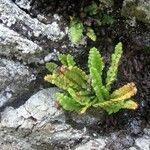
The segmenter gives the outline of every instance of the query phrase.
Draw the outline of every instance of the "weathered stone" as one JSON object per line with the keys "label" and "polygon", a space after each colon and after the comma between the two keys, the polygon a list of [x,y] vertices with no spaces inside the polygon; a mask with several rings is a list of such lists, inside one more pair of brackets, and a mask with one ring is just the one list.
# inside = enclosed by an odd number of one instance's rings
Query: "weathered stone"
{"label": "weathered stone", "polygon": [[[16,109],[15,109],[11,107],[6,108],[1,114],[1,121],[0,126],[1,124],[0,131],[1,129],[0,136],[0,146],[1,146],[3,142],[4,146],[8,140],[14,147],[18,147],[19,150],[23,150],[28,148],[28,150],[33,149],[31,148],[36,147],[35,150],[38,146],[40,147],[44,142],[45,144],[46,145],[53,145],[57,144],[56,147],[60,145],[66,146],[67,147],[71,147],[75,145],[76,141],[80,140],[81,139],[87,139],[90,137],[86,135],[86,131],[73,129],[70,125],[65,123],[65,116],[62,110],[57,108],[55,104],[55,99],[54,97],[55,93],[59,91],[58,89],[54,88],[48,88],[50,89],[45,89],[40,91],[34,95],[23,105]],[[23,142],[24,143],[22,148],[21,146]],[[25,148],[26,146],[27,144],[27,148]]]}
{"label": "weathered stone", "polygon": [[138,0],[140,1],[132,0],[124,0],[123,6],[122,9],[122,15],[128,18],[132,18],[131,19],[135,17],[136,19],[145,23],[146,23],[150,24],[150,1],[148,0]]}
{"label": "weathered stone", "polygon": [[82,145],[77,147],[75,150],[92,150],[90,149],[99,150],[103,150],[106,145],[107,140],[105,139],[103,138],[105,137],[101,138],[100,138],[88,141],[87,143],[83,144]]}
{"label": "weathered stone", "polygon": [[137,148],[135,147],[130,147],[129,150],[137,150]]}
{"label": "weathered stone", "polygon": [[32,18],[22,10],[18,8],[16,4],[9,0],[1,0],[0,7],[0,18],[3,24],[7,25],[6,26],[11,28],[12,27],[17,30],[17,27],[16,29],[18,23],[20,30],[28,35],[28,37],[39,37],[39,35],[44,36],[45,36],[49,39],[53,41],[56,41],[62,39],[65,35],[65,31],[61,31],[61,30],[57,22],[57,21],[50,23],[52,24],[47,24],[47,25],[43,23],[38,21],[38,19],[34,18]]}
{"label": "weathered stone", "polygon": [[38,92],[27,100],[25,104],[22,105],[18,108],[8,107],[1,113],[0,134],[0,145],[3,149],[11,146],[13,150],[14,149],[23,150],[29,149],[27,150],[47,149],[47,150],[51,149],[56,150],[60,148],[65,149],[69,149],[82,150],[86,149],[89,150],[94,149],[98,150],[105,149],[105,150],[114,149],[126,150],[131,149],[136,149],[136,147],[141,148],[141,150],[148,150],[150,141],[148,140],[150,139],[148,133],[149,129],[147,128],[143,129],[145,134],[139,138],[132,137],[123,133],[119,131],[106,135],[95,134],[89,135],[86,127],[87,123],[93,124],[93,120],[94,116],[90,121],[90,116],[86,115],[87,122],[84,121],[84,119],[80,120],[77,116],[74,116],[74,121],[80,124],[81,122],[86,125],[84,128],[78,129],[74,129],[70,124],[66,123],[67,117],[63,110],[57,107],[55,103],[55,93],[60,91],[56,88],[48,88],[50,89],[45,89]]}
{"label": "weathered stone", "polygon": [[4,106],[5,104],[14,100],[21,95],[29,91],[29,85],[31,82],[32,81],[36,79],[35,75],[33,74],[33,70],[30,69],[26,66],[22,65],[18,62],[11,61],[6,59],[0,59],[0,94],[0,107]]}
{"label": "weathered stone", "polygon": [[135,145],[139,148],[141,149],[139,150],[150,150],[150,136],[148,136],[144,135],[143,137],[139,138],[138,137],[135,141]]}
{"label": "weathered stone", "polygon": [[[42,122],[51,120],[55,121],[56,117],[57,119],[62,119],[63,121],[64,117],[62,115],[63,113],[62,111],[57,109],[55,106],[54,96],[55,94],[58,90],[55,88],[50,88],[52,89],[47,89],[40,91],[36,94],[31,97],[25,104],[16,109],[15,109],[11,107],[6,108],[5,110],[1,115],[1,122],[2,126],[6,127],[10,127],[17,128],[18,126],[21,128],[29,128],[31,129],[34,125],[35,124]],[[60,114],[61,116],[60,118],[59,118]]]}
{"label": "weathered stone", "polygon": [[47,55],[51,55],[52,57],[47,60],[49,60],[53,59],[53,56],[56,57],[55,49],[60,41],[66,36],[68,30],[64,21],[62,21],[61,17],[56,14],[55,14],[50,18],[51,22],[43,23],[42,18],[44,18],[45,17],[39,14],[36,19],[32,17],[24,11],[17,6],[20,6],[27,5],[28,8],[30,4],[26,0],[16,1],[14,2],[10,0],[1,0],[0,7],[0,18],[1,22],[0,27],[0,55],[2,55],[6,57],[14,57],[18,60],[20,60],[24,62],[25,63],[44,63],[44,59]]}
{"label": "weathered stone", "polygon": [[25,59],[29,60],[30,59],[35,55],[36,55],[42,51],[42,48],[35,43],[30,40],[27,39],[20,35],[16,32],[12,30],[11,30],[2,24],[0,24],[0,54],[8,57],[9,56],[15,56],[19,59]]}
{"label": "weathered stone", "polygon": [[32,0],[15,0],[15,2],[19,7],[24,9],[29,10],[31,7]]}

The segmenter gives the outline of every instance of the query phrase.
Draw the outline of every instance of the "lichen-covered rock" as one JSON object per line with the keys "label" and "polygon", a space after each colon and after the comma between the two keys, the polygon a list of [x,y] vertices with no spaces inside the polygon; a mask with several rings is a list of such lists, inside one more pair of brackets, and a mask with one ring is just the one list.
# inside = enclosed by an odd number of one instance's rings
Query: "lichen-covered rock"
{"label": "lichen-covered rock", "polygon": [[143,22],[147,24],[150,24],[150,1],[148,0],[138,0],[140,1],[132,0],[124,0],[124,1],[122,9],[122,15],[128,18],[132,18],[131,19],[135,17],[138,20]]}
{"label": "lichen-covered rock", "polygon": [[150,150],[150,136],[145,135],[140,138],[137,138],[135,141],[135,145],[141,150]]}
{"label": "lichen-covered rock", "polygon": [[56,49],[58,46],[63,46],[63,42],[62,41],[62,45],[60,43],[67,34],[67,27],[64,20],[63,22],[61,18],[61,17],[56,14],[52,15],[47,22],[42,21],[47,19],[46,18],[38,13],[36,18],[31,17],[29,13],[27,13],[20,8],[25,7],[29,7],[31,0],[28,4],[28,1],[24,0],[18,1],[16,0],[15,3],[13,1],[9,0],[1,0],[0,5],[0,22],[1,20],[0,29],[0,55],[2,55],[6,57],[14,57],[17,59],[29,64],[32,63],[44,63],[45,59],[44,58],[48,55],[52,56],[46,61],[53,59],[53,55],[56,59],[56,53],[57,55]]}
{"label": "lichen-covered rock", "polygon": [[88,141],[88,142],[77,147],[75,150],[93,150],[91,149],[98,150],[103,150],[105,148],[107,139],[103,137],[104,138],[100,138]]}
{"label": "lichen-covered rock", "polygon": [[35,18],[31,18],[30,15],[29,15],[18,7],[10,0],[1,0],[0,7],[0,18],[2,23],[6,25],[6,26],[18,31],[22,34],[25,35],[27,35],[28,38],[39,37],[39,38],[43,36],[44,36],[50,40],[55,41],[57,41],[61,39],[65,36],[65,31],[62,31],[59,26],[57,22],[60,19],[58,19],[50,24],[45,24],[41,22],[37,19]]}
{"label": "lichen-covered rock", "polygon": [[55,93],[58,92],[58,89],[54,88],[49,88],[51,89],[47,89],[40,91],[36,94],[32,96],[27,100],[25,104],[16,109],[15,109],[12,107],[7,107],[3,113],[1,115],[1,122],[2,126],[6,127],[10,127],[17,128],[17,127],[31,129],[34,125],[38,123],[38,126],[41,122],[42,124],[46,121],[55,121],[57,118],[57,121],[64,120],[63,112],[55,107]]}
{"label": "lichen-covered rock", "polygon": [[[26,62],[31,62],[31,59],[34,60],[33,62],[35,62],[34,58],[35,57],[42,52],[42,48],[35,43],[20,35],[16,32],[8,28],[2,24],[0,24],[0,54],[7,57],[14,57],[14,56],[19,60],[24,60]],[[40,58],[39,60],[36,61],[40,61]]]}
{"label": "lichen-covered rock", "polygon": [[15,0],[15,2],[19,7],[24,9],[29,10],[31,7],[32,0]]}
{"label": "lichen-covered rock", "polygon": [[[6,108],[1,114],[0,141],[0,146],[5,145],[8,140],[11,144],[13,148],[18,148],[19,150],[23,150],[28,148],[28,150],[35,149],[37,149],[37,147],[42,147],[42,144],[45,143],[44,146],[49,145],[49,150],[52,146],[57,147],[62,146],[70,148],[75,145],[77,141],[81,142],[83,140],[81,139],[87,140],[90,136],[86,135],[86,131],[82,130],[73,129],[69,124],[65,123],[65,116],[64,112],[60,109],[57,108],[55,102],[55,96],[54,98],[55,93],[59,91],[58,89],[54,88],[48,88],[50,89],[45,89],[40,91],[34,95],[23,105],[16,109],[15,109],[11,107]],[[3,140],[2,138],[3,135]],[[24,143],[23,145],[21,144]]]}
{"label": "lichen-covered rock", "polygon": [[29,69],[28,67],[23,65],[18,62],[15,62],[11,60],[3,59],[0,58],[0,107],[4,106],[6,103],[11,102],[27,92],[29,92],[29,86],[32,81],[36,79],[35,75],[34,74],[33,70]]}

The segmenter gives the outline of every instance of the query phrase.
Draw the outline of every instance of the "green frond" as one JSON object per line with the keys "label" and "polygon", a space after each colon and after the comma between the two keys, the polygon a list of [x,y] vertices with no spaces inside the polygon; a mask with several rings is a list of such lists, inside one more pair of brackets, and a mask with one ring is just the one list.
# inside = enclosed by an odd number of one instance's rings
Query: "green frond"
{"label": "green frond", "polygon": [[112,55],[111,60],[111,64],[108,71],[107,71],[106,86],[107,90],[109,91],[111,90],[111,86],[114,81],[116,78],[118,70],[119,62],[119,61],[121,57],[123,52],[122,48],[122,44],[121,42],[116,45],[114,53]]}
{"label": "green frond", "polygon": [[96,48],[91,48],[93,49],[90,49],[89,57],[88,61],[88,65],[91,79],[92,84],[91,84],[94,90],[96,95],[100,101],[104,101],[105,95],[108,95],[108,93],[104,86],[103,87],[102,78],[102,73],[104,66],[103,59],[102,57]]}
{"label": "green frond", "polygon": [[96,41],[96,37],[97,38],[95,33],[93,29],[91,28],[87,28],[87,33],[86,34],[92,41]]}
{"label": "green frond", "polygon": [[87,13],[92,16],[92,15],[96,15],[98,13],[98,9],[99,9],[96,3],[92,1],[92,4],[87,6],[84,8],[84,12]]}
{"label": "green frond", "polygon": [[84,27],[81,21],[77,19],[73,18],[71,18],[69,31],[68,35],[69,33],[69,38],[71,42],[71,43],[76,45],[79,44],[83,36],[83,33]]}
{"label": "green frond", "polygon": [[46,63],[46,69],[52,73],[56,71],[58,66],[57,64],[50,62],[48,63]]}
{"label": "green frond", "polygon": [[87,77],[86,73],[77,67],[76,66],[72,67],[73,66],[69,67],[68,68],[68,72],[67,70],[64,74],[66,77],[67,78],[72,81],[79,86],[79,89],[86,88],[87,81],[88,77]]}
{"label": "green frond", "polygon": [[96,107],[100,107],[106,111],[108,112],[108,114],[116,113],[117,112],[121,109],[130,109],[134,110],[138,107],[137,103],[132,100],[128,99],[129,100],[122,101],[116,102],[118,101],[114,102],[116,101],[106,101],[108,102],[98,103],[93,106]]}
{"label": "green frond", "polygon": [[58,57],[59,60],[63,65],[68,66],[67,57],[67,55],[65,54],[59,54]]}
{"label": "green frond", "polygon": [[81,109],[82,108],[80,104],[78,103],[73,99],[68,96],[64,95],[66,94],[61,93],[57,93],[57,95],[56,96],[59,103],[64,109],[70,111],[74,111],[79,112]]}
{"label": "green frond", "polygon": [[130,99],[130,98],[136,94],[137,90],[134,84],[135,83],[127,83],[129,84],[125,85],[117,90],[116,90],[110,95],[110,99],[104,102],[99,102],[93,106],[98,107],[98,106],[100,107],[107,111],[109,114],[114,113],[118,111],[123,108],[130,109],[136,109],[138,105],[137,104],[137,103]]}
{"label": "green frond", "polygon": [[99,75],[99,74],[96,69],[92,67],[91,69],[90,67],[90,75],[92,84],[91,82],[91,84],[93,88],[96,95],[100,101],[104,101],[103,93],[102,88],[102,82],[101,84],[102,81],[100,76]]}
{"label": "green frond", "polygon": [[132,100],[128,99],[130,100],[127,100],[124,104],[122,108],[135,110],[136,108],[137,110],[138,104]]}
{"label": "green frond", "polygon": [[75,66],[76,63],[75,62],[73,56],[72,56],[69,54],[59,54],[58,57],[61,63],[66,66]]}
{"label": "green frond", "polygon": [[64,90],[66,90],[71,87],[71,88],[78,89],[78,85],[74,84],[75,83],[71,81],[62,74],[52,74],[54,75],[49,75],[45,76],[45,78],[44,79],[49,82],[56,85],[58,87]]}
{"label": "green frond", "polygon": [[76,63],[75,62],[73,56],[72,57],[69,53],[67,56],[67,60],[68,66],[75,66]]}
{"label": "green frond", "polygon": [[102,72],[104,67],[103,58],[96,48],[94,47],[90,49],[88,61],[88,65],[89,69],[92,67],[96,69],[99,73],[100,77],[102,76]]}
{"label": "green frond", "polygon": [[86,96],[82,96],[77,93],[79,92],[74,91],[71,87],[70,89],[69,87],[68,92],[73,99],[81,105],[88,105],[90,101],[90,97]]}

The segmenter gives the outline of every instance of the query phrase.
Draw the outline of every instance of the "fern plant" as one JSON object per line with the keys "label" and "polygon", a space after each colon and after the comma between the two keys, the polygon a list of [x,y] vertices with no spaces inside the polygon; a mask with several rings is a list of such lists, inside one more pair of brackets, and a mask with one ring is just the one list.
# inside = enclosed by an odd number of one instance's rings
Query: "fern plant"
{"label": "fern plant", "polygon": [[46,64],[46,68],[52,73],[45,76],[45,80],[55,85],[64,90],[65,91],[61,93],[57,93],[56,97],[59,103],[65,110],[78,112],[83,113],[90,107],[98,107],[106,111],[110,114],[115,113],[124,108],[129,109],[136,109],[138,105],[131,97],[135,95],[137,91],[134,83],[129,83],[123,86],[116,90],[112,91],[111,86],[116,79],[117,78],[117,74],[119,62],[123,51],[122,48],[122,43],[118,43],[116,46],[111,58],[111,64],[107,72],[107,76],[105,80],[102,79],[103,74],[103,70],[105,66],[103,60],[103,58],[99,52],[95,47],[90,49],[88,61],[89,74],[86,74],[84,71],[77,67],[75,62],[73,58],[70,54],[64,55],[66,54],[60,54],[59,59],[62,64],[61,66],[51,62]]}

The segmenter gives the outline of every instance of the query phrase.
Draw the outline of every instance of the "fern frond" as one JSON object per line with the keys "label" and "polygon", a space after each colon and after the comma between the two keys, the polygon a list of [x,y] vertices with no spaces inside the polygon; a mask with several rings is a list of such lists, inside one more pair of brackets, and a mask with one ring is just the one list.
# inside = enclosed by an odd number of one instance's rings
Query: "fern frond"
{"label": "fern frond", "polygon": [[130,109],[134,110],[137,109],[138,105],[137,103],[132,100],[128,99],[130,100],[125,101],[125,102],[122,108]]}
{"label": "fern frond", "polygon": [[91,80],[92,83],[91,84],[93,88],[96,95],[100,101],[104,101],[103,93],[102,89],[102,85],[101,80],[99,74],[95,68],[90,68],[90,74],[91,78],[92,82]]}
{"label": "fern frond", "polygon": [[76,63],[75,62],[73,56],[72,56],[69,54],[65,55],[67,54],[59,54],[58,57],[60,62],[64,65],[69,67],[70,66],[75,66]]}
{"label": "fern frond", "polygon": [[102,73],[104,66],[103,59],[102,57],[96,48],[93,48],[91,49],[90,50],[88,64],[89,69],[90,73],[91,80],[93,89],[94,89],[96,95],[100,101],[104,101],[104,96],[105,98],[106,93],[108,93],[104,86],[103,87],[102,78]]}
{"label": "fern frond", "polygon": [[59,54],[58,57],[59,60],[63,65],[68,66],[67,57],[67,55],[65,54]]}
{"label": "fern frond", "polygon": [[116,45],[114,53],[112,55],[111,60],[111,64],[108,71],[107,71],[106,86],[107,90],[110,91],[111,89],[111,85],[114,81],[116,78],[118,70],[119,62],[120,59],[123,52],[122,48],[122,44],[121,42]]}
{"label": "fern frond", "polygon": [[76,45],[79,44],[79,43],[81,40],[83,36],[83,33],[84,27],[81,21],[78,20],[74,18],[71,18],[70,26],[68,34],[69,34],[69,38],[71,42],[71,43]]}
{"label": "fern frond", "polygon": [[67,60],[68,66],[75,66],[76,63],[75,62],[73,56],[72,57],[69,53],[67,56]]}
{"label": "fern frond", "polygon": [[96,35],[93,29],[91,28],[87,28],[87,33],[86,34],[92,41],[96,41]]}
{"label": "fern frond", "polygon": [[129,84],[125,85],[117,90],[116,90],[110,95],[110,99],[104,102],[100,102],[94,105],[96,107],[100,106],[101,107],[106,110],[106,111],[110,113],[108,114],[114,113],[118,111],[123,108],[132,109],[136,109],[137,107],[137,103],[129,99],[136,94],[137,90],[134,83],[127,83]]}
{"label": "fern frond", "polygon": [[57,93],[56,96],[59,103],[64,109],[70,111],[74,111],[79,112],[81,109],[82,108],[80,104],[78,103],[73,99],[68,96],[67,96],[62,93]]}
{"label": "fern frond", "polygon": [[46,75],[44,79],[45,80],[53,84],[54,84],[60,88],[64,90],[66,90],[71,87],[71,88],[76,89],[78,89],[78,85],[73,82],[67,78],[62,74],[54,74],[52,75]]}
{"label": "fern frond", "polygon": [[77,67],[76,66],[72,67],[73,66],[69,67],[68,68],[68,72],[67,70],[64,74],[66,77],[67,78],[74,82],[75,83],[79,86],[79,89],[84,88],[86,88],[86,86],[88,78],[85,72]]}
{"label": "fern frond", "polygon": [[113,93],[110,97],[110,99],[104,102],[100,103],[101,106],[101,104],[103,105],[107,105],[105,106],[109,105],[108,106],[112,104],[117,102],[124,101],[130,98],[136,94],[137,90],[134,84],[135,83],[127,83],[129,84],[125,85],[117,90],[113,92]]}
{"label": "fern frond", "polygon": [[110,96],[111,99],[116,99],[120,98],[121,100],[121,98],[126,99],[130,98],[130,97],[135,95],[137,93],[137,89],[134,83],[132,82],[130,83],[129,83],[114,91]]}
{"label": "fern frond", "polygon": [[50,62],[48,63],[46,63],[46,69],[52,73],[56,71],[58,66],[57,64]]}
{"label": "fern frond", "polygon": [[79,93],[75,91],[71,88],[70,88],[67,90],[71,97],[77,102],[81,105],[88,105],[90,101],[90,97],[86,96],[82,96],[78,94]]}
{"label": "fern frond", "polygon": [[96,48],[94,47],[90,49],[88,61],[88,66],[89,68],[93,67],[99,72],[100,78],[102,76],[102,72],[104,67],[103,58]]}
{"label": "fern frond", "polygon": [[94,107],[98,107],[98,106],[102,108],[108,112],[110,114],[118,112],[119,110],[124,108],[129,109],[135,110],[138,106],[137,103],[132,100],[128,99],[129,100],[122,101],[118,101],[110,102],[109,104],[109,101],[107,102],[95,104]]}

